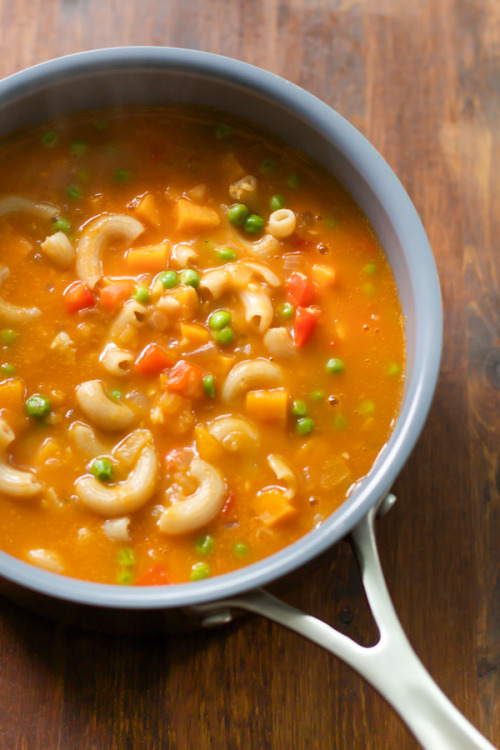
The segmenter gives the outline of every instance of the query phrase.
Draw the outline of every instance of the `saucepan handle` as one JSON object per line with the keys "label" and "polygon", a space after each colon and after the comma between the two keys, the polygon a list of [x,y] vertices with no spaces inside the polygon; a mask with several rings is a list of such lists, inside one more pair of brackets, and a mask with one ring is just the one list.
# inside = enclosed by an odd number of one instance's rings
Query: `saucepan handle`
{"label": "saucepan handle", "polygon": [[204,613],[208,621],[232,609],[241,609],[262,615],[293,630],[338,656],[356,670],[381,693],[395,709],[425,750],[495,750],[493,745],[473,727],[471,723],[461,714],[438,687],[417,657],[404,632],[394,609],[384,578],[376,545],[374,523],[377,512],[390,506],[396,498],[389,494],[380,505],[373,508],[354,530],[352,535],[357,556],[360,564],[363,583],[369,604],[380,633],[380,639],[375,646],[367,648],[361,646],[325,623],[290,606],[263,590],[258,590],[213,604],[198,606],[196,611]]}

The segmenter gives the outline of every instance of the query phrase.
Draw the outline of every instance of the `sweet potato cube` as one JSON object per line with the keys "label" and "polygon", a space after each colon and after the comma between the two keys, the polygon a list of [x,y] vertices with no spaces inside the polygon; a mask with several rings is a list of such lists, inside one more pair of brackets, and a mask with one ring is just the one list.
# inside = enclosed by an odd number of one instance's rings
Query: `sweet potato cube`
{"label": "sweet potato cube", "polygon": [[335,270],[331,267],[320,264],[314,264],[311,270],[311,278],[320,290],[332,288],[335,284],[336,276]]}
{"label": "sweet potato cube", "polygon": [[195,233],[203,231],[208,231],[217,228],[220,224],[220,219],[216,211],[211,207],[199,205],[191,201],[182,198],[177,201],[176,207],[177,217],[177,230]]}
{"label": "sweet potato cube", "polygon": [[200,458],[210,463],[219,459],[223,453],[223,449],[221,445],[208,431],[203,425],[197,425],[195,428],[195,439],[197,448]]}
{"label": "sweet potato cube", "polygon": [[167,264],[167,260],[170,256],[170,242],[162,242],[164,243],[138,248],[134,248],[128,251],[125,259],[128,270],[134,275],[142,273],[157,273],[165,270]]}
{"label": "sweet potato cube", "polygon": [[286,422],[288,407],[288,391],[279,387],[278,389],[262,390],[249,391],[246,396],[246,412],[251,418],[270,423],[280,423],[284,424]]}
{"label": "sweet potato cube", "polygon": [[138,217],[152,226],[156,227],[160,227],[160,222],[158,210],[155,198],[151,193],[146,193],[135,208],[135,212]]}
{"label": "sweet potato cube", "polygon": [[277,487],[273,487],[260,491],[252,502],[252,508],[256,514],[267,527],[272,528],[286,523],[293,519],[297,513],[297,509],[290,503],[283,490]]}

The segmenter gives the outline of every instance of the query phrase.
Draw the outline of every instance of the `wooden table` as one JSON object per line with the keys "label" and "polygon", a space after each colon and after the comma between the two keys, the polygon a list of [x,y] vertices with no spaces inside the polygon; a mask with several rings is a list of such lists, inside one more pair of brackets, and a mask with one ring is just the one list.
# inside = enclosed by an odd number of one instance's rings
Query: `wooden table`
{"label": "wooden table", "polygon": [[[82,50],[116,45],[155,45],[191,47],[235,57],[283,75],[325,100],[365,133],[393,167],[411,195],[427,229],[441,275],[445,314],[445,337],[441,375],[433,408],[420,442],[396,484],[397,506],[378,526],[381,557],[399,616],[418,654],[448,696],[493,743],[500,744],[500,367],[499,250],[500,198],[497,163],[500,140],[500,4],[495,0],[124,0],[0,0],[0,77],[50,58]],[[0,610],[0,750],[237,750],[324,750],[409,750],[418,746],[391,709],[363,680],[326,652],[265,620],[248,618],[221,630],[143,640],[88,633],[49,622],[2,600]],[[344,542],[307,568],[286,600],[366,642],[374,631],[363,602],[356,564]]]}

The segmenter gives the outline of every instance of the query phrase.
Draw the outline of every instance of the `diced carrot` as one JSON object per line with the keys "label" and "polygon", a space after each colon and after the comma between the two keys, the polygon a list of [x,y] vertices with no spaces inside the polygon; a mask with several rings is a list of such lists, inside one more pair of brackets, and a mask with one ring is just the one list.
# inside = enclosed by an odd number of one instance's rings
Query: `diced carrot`
{"label": "diced carrot", "polygon": [[103,286],[102,287],[99,292],[99,301],[102,306],[110,312],[113,313],[117,312],[125,300],[129,299],[135,287],[135,283],[129,279],[125,279],[119,281],[111,282]]}
{"label": "diced carrot", "polygon": [[25,386],[22,378],[11,378],[0,383],[0,414],[14,431],[21,427],[25,420],[24,402],[25,398]]}
{"label": "diced carrot", "polygon": [[130,272],[134,274],[150,272],[151,273],[156,273],[166,269],[167,261],[170,256],[170,243],[166,241],[161,244],[138,248],[134,248],[128,251],[125,258],[127,267]]}
{"label": "diced carrot", "polygon": [[136,371],[143,375],[156,375],[173,365],[174,361],[172,357],[160,346],[153,342],[145,347],[139,355],[135,362],[135,367]]}
{"label": "diced carrot", "polygon": [[284,389],[272,389],[270,390],[259,390],[249,391],[246,396],[246,411],[250,417],[266,422],[278,422],[283,424],[286,422],[288,407],[288,391]]}
{"label": "diced carrot", "polygon": [[306,344],[312,336],[319,320],[321,313],[320,307],[303,307],[299,306],[296,310],[294,326],[294,344],[296,348],[300,348]]}
{"label": "diced carrot", "polygon": [[236,498],[235,494],[231,491],[229,491],[221,511],[220,510],[221,514],[225,516],[230,514],[234,508]]}
{"label": "diced carrot", "polygon": [[135,208],[135,212],[139,218],[147,222],[154,227],[159,227],[160,223],[158,210],[155,198],[151,193],[146,193],[141,199],[139,203]]}
{"label": "diced carrot", "polygon": [[222,157],[220,163],[223,171],[228,180],[237,180],[245,175],[245,170],[232,152],[226,152]]}
{"label": "diced carrot", "polygon": [[184,347],[188,345],[195,348],[208,342],[210,337],[208,330],[203,325],[186,322],[181,322],[180,325],[181,338],[180,345]]}
{"label": "diced carrot", "polygon": [[165,385],[168,390],[180,394],[189,398],[196,398],[204,396],[203,381],[203,370],[196,365],[181,359],[173,368],[166,381]]}
{"label": "diced carrot", "polygon": [[161,564],[157,564],[143,573],[135,582],[135,585],[141,586],[162,585],[167,585],[172,583],[172,582],[164,568]]}
{"label": "diced carrot", "polygon": [[199,205],[191,201],[182,198],[177,201],[176,207],[177,213],[177,230],[195,233],[217,228],[220,224],[220,219],[216,211],[211,207]]}
{"label": "diced carrot", "polygon": [[330,288],[335,285],[336,275],[335,270],[331,267],[319,264],[316,264],[312,266],[311,275],[313,280],[321,290]]}
{"label": "diced carrot", "polygon": [[316,285],[307,278],[303,273],[293,272],[287,283],[287,300],[296,307],[301,306],[306,307],[312,304],[316,301],[318,291]]}
{"label": "diced carrot", "polygon": [[252,502],[252,507],[255,513],[265,525],[271,528],[285,523],[291,520],[297,513],[297,509],[292,506],[282,490],[274,487],[263,490],[256,495]]}
{"label": "diced carrot", "polygon": [[66,288],[63,295],[66,310],[71,313],[94,306],[95,304],[95,299],[91,291],[83,281],[75,281]]}
{"label": "diced carrot", "polygon": [[223,449],[221,445],[208,431],[203,425],[198,424],[195,428],[195,439],[198,452],[202,459],[210,463],[220,458],[223,452]]}

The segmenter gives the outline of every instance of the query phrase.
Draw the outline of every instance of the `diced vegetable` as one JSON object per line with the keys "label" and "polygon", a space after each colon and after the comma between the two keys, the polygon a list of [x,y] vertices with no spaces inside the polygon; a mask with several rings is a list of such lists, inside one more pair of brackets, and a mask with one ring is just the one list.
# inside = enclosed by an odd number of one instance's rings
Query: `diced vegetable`
{"label": "diced vegetable", "polygon": [[182,198],[177,201],[176,207],[177,219],[177,230],[195,233],[202,231],[207,231],[217,228],[220,223],[220,219],[216,211],[212,207],[204,206]]}
{"label": "diced vegetable", "polygon": [[105,309],[112,313],[117,312],[125,301],[130,298],[136,284],[131,280],[126,279],[109,283],[102,287],[99,292],[99,302]]}
{"label": "diced vegetable", "polygon": [[126,168],[119,168],[115,170],[114,175],[115,182],[122,183],[126,183],[130,181],[131,177],[131,171]]}
{"label": "diced vegetable", "polygon": [[343,360],[338,358],[332,358],[327,361],[326,366],[326,371],[330,374],[339,374],[345,371],[345,364]]}
{"label": "diced vegetable", "polygon": [[150,293],[148,287],[142,286],[142,285],[136,287],[132,296],[132,298],[140,303],[145,305],[149,303],[150,297]]}
{"label": "diced vegetable", "polygon": [[66,219],[60,216],[52,225],[54,232],[61,231],[67,234],[71,231],[71,223]]}
{"label": "diced vegetable", "polygon": [[250,214],[245,221],[243,225],[244,230],[249,234],[257,234],[263,230],[265,225],[265,220],[260,216],[256,214]]}
{"label": "diced vegetable", "polygon": [[201,324],[186,322],[180,322],[181,343],[182,345],[187,344],[195,348],[209,342],[210,335],[206,328]]}
{"label": "diced vegetable", "polygon": [[284,424],[287,418],[288,402],[288,392],[284,389],[272,389],[270,390],[259,390],[249,391],[246,396],[246,412],[251,418],[266,422],[276,422]]}
{"label": "diced vegetable", "polygon": [[193,287],[193,288],[197,288],[200,282],[201,278],[199,273],[193,269],[184,269],[180,274],[180,279],[182,284]]}
{"label": "diced vegetable", "polygon": [[92,474],[100,481],[105,482],[112,481],[114,474],[114,468],[112,463],[109,459],[105,458],[97,458],[93,463],[91,469]]}
{"label": "diced vegetable", "polygon": [[268,158],[263,160],[259,166],[260,172],[265,175],[269,175],[276,170],[276,163],[272,158]]}
{"label": "diced vegetable", "polygon": [[214,130],[214,134],[217,139],[225,139],[229,137],[233,132],[233,128],[225,123],[221,123],[216,126]]}
{"label": "diced vegetable", "polygon": [[284,207],[286,202],[284,197],[279,194],[277,194],[271,197],[269,205],[270,205],[271,211],[275,211],[280,209]]}
{"label": "diced vegetable", "polygon": [[295,309],[293,305],[288,302],[284,302],[286,303],[282,303],[278,309],[279,315],[285,320],[289,320],[293,318],[295,314]]}
{"label": "diced vegetable", "polygon": [[335,271],[332,267],[319,264],[314,264],[311,270],[311,276],[313,281],[320,290],[332,288],[335,285],[336,275]]}
{"label": "diced vegetable", "polygon": [[15,430],[22,425],[26,418],[25,413],[25,387],[22,378],[12,378],[0,383],[0,408],[2,411],[2,417],[5,418],[9,425]]}
{"label": "diced vegetable", "polygon": [[232,248],[228,247],[220,247],[216,252],[218,259],[224,262],[227,262],[233,260],[237,257],[235,252]]}
{"label": "diced vegetable", "polygon": [[168,390],[185,396],[188,398],[196,398],[202,396],[204,392],[203,383],[203,371],[196,365],[181,359],[173,368],[168,377],[165,385]]}
{"label": "diced vegetable", "polygon": [[190,579],[191,581],[195,581],[204,579],[210,577],[211,572],[208,564],[204,562],[198,562],[193,565],[191,570]]}
{"label": "diced vegetable", "polygon": [[17,338],[19,334],[15,331],[11,329],[3,329],[0,334],[1,342],[5,345],[9,346],[13,344]]}
{"label": "diced vegetable", "polygon": [[291,409],[291,413],[295,416],[304,417],[307,413],[307,406],[305,402],[301,400],[295,400],[292,404]]}
{"label": "diced vegetable", "polygon": [[70,150],[71,154],[78,157],[83,155],[87,152],[88,148],[88,144],[81,140],[73,140],[70,145]]}
{"label": "diced vegetable", "polygon": [[208,555],[213,551],[215,544],[213,537],[209,535],[204,535],[197,540],[195,546],[196,551],[200,554],[204,555]]}
{"label": "diced vegetable", "polygon": [[224,346],[230,345],[234,342],[235,338],[235,334],[233,328],[228,325],[221,328],[223,329],[213,331],[213,337],[216,342]]}
{"label": "diced vegetable", "polygon": [[300,435],[307,435],[313,432],[314,428],[314,423],[312,419],[308,417],[303,417],[297,420],[296,427],[296,432]]}
{"label": "diced vegetable", "polygon": [[169,270],[162,273],[158,276],[158,279],[161,283],[165,289],[169,289],[174,288],[179,284],[179,278],[177,273],[173,270]]}
{"label": "diced vegetable", "polygon": [[155,227],[160,227],[160,222],[159,215],[156,201],[154,197],[151,193],[146,193],[141,199],[138,205],[134,209],[137,216],[144,221]]}
{"label": "diced vegetable", "polygon": [[128,270],[134,275],[141,273],[157,273],[165,269],[171,250],[169,242],[164,242],[160,244],[148,247],[134,248],[127,252],[125,259]]}
{"label": "diced vegetable", "polygon": [[140,586],[167,585],[172,583],[165,569],[161,564],[157,564],[149,569],[135,580],[135,585]]}
{"label": "diced vegetable", "polygon": [[65,290],[63,294],[64,302],[67,311],[71,313],[77,312],[83,309],[89,308],[95,306],[95,300],[91,291],[83,281],[77,281],[70,284]]}
{"label": "diced vegetable", "polygon": [[392,362],[388,365],[387,370],[387,374],[391,377],[397,377],[400,375],[401,371],[401,366],[396,362]]}
{"label": "diced vegetable", "polygon": [[117,554],[117,560],[118,564],[124,567],[133,567],[136,563],[136,557],[134,551],[129,547],[124,547],[119,550]]}
{"label": "diced vegetable", "polygon": [[75,201],[79,200],[82,196],[82,191],[80,187],[74,185],[67,187],[66,194],[67,196],[70,200]]}
{"label": "diced vegetable", "polygon": [[196,445],[200,458],[210,463],[219,459],[223,453],[223,449],[221,445],[208,431],[203,425],[197,425],[195,428],[195,435]]}
{"label": "diced vegetable", "polygon": [[303,307],[299,306],[296,310],[294,329],[294,345],[299,348],[305,345],[311,338],[316,328],[321,315],[321,310],[317,307]]}
{"label": "diced vegetable", "polygon": [[215,391],[214,378],[211,373],[206,373],[203,378],[203,386],[206,394],[211,398],[215,398]]}
{"label": "diced vegetable", "polygon": [[15,366],[9,363],[3,363],[0,368],[0,370],[1,376],[10,378],[11,377],[15,374],[16,370]]}
{"label": "diced vegetable", "polygon": [[51,403],[48,397],[39,394],[35,394],[26,400],[25,407],[26,412],[29,416],[42,419],[47,416],[51,410]]}
{"label": "diced vegetable", "polygon": [[250,214],[249,208],[243,204],[239,203],[231,206],[228,211],[227,215],[229,222],[235,226],[242,226]]}
{"label": "diced vegetable", "polygon": [[241,543],[237,543],[236,545],[235,543],[234,551],[237,557],[245,557],[248,553],[248,548],[246,544]]}
{"label": "diced vegetable", "polygon": [[290,303],[296,307],[307,307],[315,303],[317,299],[318,293],[316,285],[307,278],[303,273],[293,272],[287,284],[287,298]]}
{"label": "diced vegetable", "polygon": [[44,133],[41,138],[41,144],[46,148],[53,148],[57,144],[58,140],[58,135],[54,130],[49,130]]}
{"label": "diced vegetable", "polygon": [[156,375],[173,365],[174,361],[172,357],[162,347],[155,343],[151,343],[144,348],[136,360],[135,365],[135,370],[143,375]]}
{"label": "diced vegetable", "polygon": [[288,187],[295,189],[299,187],[300,183],[300,178],[297,174],[293,174],[288,178],[287,183]]}
{"label": "diced vegetable", "polygon": [[267,527],[272,528],[279,526],[288,522],[297,515],[297,509],[292,506],[282,490],[277,488],[269,488],[258,493],[252,502],[252,506],[255,513]]}
{"label": "diced vegetable", "polygon": [[219,330],[229,325],[231,322],[232,317],[230,312],[226,310],[215,310],[209,317],[209,325],[212,330]]}

